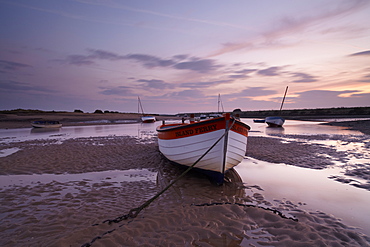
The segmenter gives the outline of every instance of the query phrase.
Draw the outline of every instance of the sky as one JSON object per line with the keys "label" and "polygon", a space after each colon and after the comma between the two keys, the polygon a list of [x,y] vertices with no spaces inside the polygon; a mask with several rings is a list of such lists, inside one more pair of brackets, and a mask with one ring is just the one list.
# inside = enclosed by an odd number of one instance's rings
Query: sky
{"label": "sky", "polygon": [[231,111],[238,108],[244,111],[279,109],[286,87],[290,87],[284,103],[284,109],[299,109],[370,106],[370,0],[362,0],[190,0],[184,1],[166,0],[0,0],[0,110],[29,109],[93,112],[98,109],[103,111],[138,112],[138,96],[146,113],[214,112],[219,110],[218,99],[220,94],[224,111]]}

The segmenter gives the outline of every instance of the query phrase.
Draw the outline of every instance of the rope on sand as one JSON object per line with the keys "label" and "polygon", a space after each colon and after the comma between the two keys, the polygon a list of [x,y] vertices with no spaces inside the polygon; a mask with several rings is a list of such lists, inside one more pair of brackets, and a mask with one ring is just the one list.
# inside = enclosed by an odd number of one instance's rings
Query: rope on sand
{"label": "rope on sand", "polygon": [[[226,129],[222,136],[201,156],[190,166],[181,174],[161,191],[159,192],[154,196],[145,202],[140,206],[136,208],[131,209],[128,214],[125,214],[114,219],[108,219],[102,222],[103,223],[108,223],[109,225],[113,223],[118,223],[124,220],[132,219],[137,217],[140,212],[147,207],[156,199],[160,196],[171,187],[178,181],[183,177],[198,163],[220,142],[222,138],[224,138],[228,133],[234,124],[236,119],[234,118],[233,117],[233,122],[229,125],[231,126],[226,126]],[[90,243],[86,243],[81,246],[82,247],[87,247],[91,246],[92,243],[99,239],[101,239],[101,236],[96,236]],[[110,231],[103,234],[102,236],[112,232],[116,229],[114,229]],[[95,224],[92,226],[96,226],[100,224]]]}
{"label": "rope on sand", "polygon": [[211,147],[190,166],[181,174],[174,180],[161,191],[154,196],[150,199],[145,202],[140,206],[136,208],[131,209],[128,214],[123,215],[116,218],[112,220],[106,220],[102,222],[104,223],[108,222],[109,224],[113,223],[117,223],[123,220],[125,220],[131,218],[136,218],[139,213],[145,208],[147,207],[156,199],[171,187],[179,180],[183,177],[198,163],[215,147],[228,132],[232,127],[235,122],[234,118],[232,124],[228,127],[224,133]]}

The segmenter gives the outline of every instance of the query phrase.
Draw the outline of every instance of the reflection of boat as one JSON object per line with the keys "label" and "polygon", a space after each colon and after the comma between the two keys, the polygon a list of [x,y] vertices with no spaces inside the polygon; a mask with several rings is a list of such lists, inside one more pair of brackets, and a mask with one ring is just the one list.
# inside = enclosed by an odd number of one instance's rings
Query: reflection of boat
{"label": "reflection of boat", "polygon": [[142,118],[141,116],[141,121],[144,123],[154,123],[156,120],[155,116],[153,116],[145,115],[144,112],[140,98],[138,96],[138,112],[139,114],[141,109]]}
{"label": "reflection of boat", "polygon": [[37,128],[58,128],[62,127],[62,124],[58,121],[34,121],[31,123],[32,127]]}
{"label": "reflection of boat", "polygon": [[[267,123],[269,127],[282,127],[283,123],[284,125],[285,120],[284,118],[277,116],[273,116],[275,117],[267,117],[265,118],[265,122]],[[285,100],[286,94],[288,90],[288,86],[287,85],[284,95],[280,108],[280,114]]]}
{"label": "reflection of boat", "polygon": [[[244,123],[232,117],[227,113],[222,117],[210,119],[198,122],[190,121],[190,123],[164,124],[157,127],[159,149],[164,156],[171,161],[186,166],[192,166],[199,158],[200,160],[194,167],[210,176],[212,180],[219,184],[223,183],[225,172],[237,165],[242,161],[245,155],[248,132],[250,127]],[[205,155],[202,159],[202,155]]]}
{"label": "reflection of boat", "polygon": [[31,134],[52,134],[59,133],[61,130],[61,128],[39,128],[35,127],[37,128],[31,128]]}
{"label": "reflection of boat", "polygon": [[279,135],[284,134],[285,130],[284,127],[277,128],[275,127],[266,127],[265,132],[268,135]]}
{"label": "reflection of boat", "polygon": [[265,119],[254,119],[253,122],[258,123],[265,123]]}

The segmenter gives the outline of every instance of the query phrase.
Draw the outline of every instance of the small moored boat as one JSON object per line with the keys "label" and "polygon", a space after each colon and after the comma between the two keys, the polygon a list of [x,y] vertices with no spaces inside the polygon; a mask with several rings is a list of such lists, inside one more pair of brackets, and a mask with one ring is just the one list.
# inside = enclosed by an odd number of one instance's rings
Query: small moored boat
{"label": "small moored boat", "polygon": [[145,123],[152,123],[156,122],[156,118],[153,116],[142,116],[141,119],[142,122]]}
{"label": "small moored boat", "polygon": [[209,176],[212,180],[218,184],[222,184],[224,179],[225,172],[237,165],[242,161],[245,155],[246,151],[247,138],[250,127],[246,124],[232,117],[228,113],[220,117],[206,120],[198,122],[190,121],[190,123],[164,124],[157,126],[159,150],[166,158],[175,163],[190,167],[204,154],[209,151],[194,167]]}
{"label": "small moored boat", "polygon": [[282,127],[283,123],[284,125],[285,119],[281,117],[276,116],[278,117],[267,117],[266,116],[265,121],[269,127]]}
{"label": "small moored boat", "polygon": [[[273,116],[271,117],[267,117],[266,116],[265,121],[269,127],[282,127],[285,121],[285,119],[279,116]],[[281,115],[282,108],[285,100],[285,98],[288,90],[288,86],[287,85],[282,101],[279,112],[280,112]]]}
{"label": "small moored boat", "polygon": [[143,123],[152,123],[156,122],[156,120],[155,116],[152,116],[144,114],[144,112],[140,98],[139,96],[138,99],[138,112],[139,114],[141,109],[141,114],[142,114],[141,118],[140,118]]}
{"label": "small moored boat", "polygon": [[62,127],[62,124],[58,121],[34,121],[31,123],[32,127],[37,128],[58,128]]}

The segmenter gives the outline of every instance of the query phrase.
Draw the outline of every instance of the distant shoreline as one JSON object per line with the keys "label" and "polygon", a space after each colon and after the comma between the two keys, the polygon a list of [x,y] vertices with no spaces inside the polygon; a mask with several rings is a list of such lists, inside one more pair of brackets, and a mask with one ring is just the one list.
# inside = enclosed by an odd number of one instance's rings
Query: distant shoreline
{"label": "distant shoreline", "polygon": [[[141,114],[133,113],[85,113],[51,112],[47,112],[43,113],[22,113],[0,114],[0,129],[30,128],[31,128],[31,122],[35,121],[44,120],[49,120],[58,121],[64,125],[62,126],[75,126],[94,125],[98,125],[121,124],[127,122],[127,123],[140,122]],[[160,115],[155,115],[157,121],[160,121],[168,119],[182,119],[174,116]]]}

